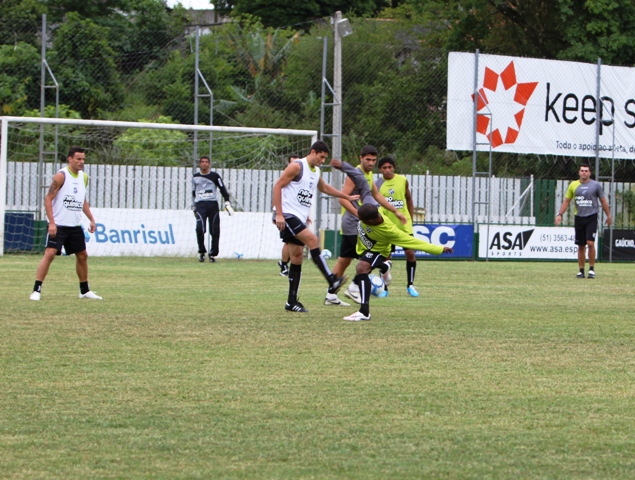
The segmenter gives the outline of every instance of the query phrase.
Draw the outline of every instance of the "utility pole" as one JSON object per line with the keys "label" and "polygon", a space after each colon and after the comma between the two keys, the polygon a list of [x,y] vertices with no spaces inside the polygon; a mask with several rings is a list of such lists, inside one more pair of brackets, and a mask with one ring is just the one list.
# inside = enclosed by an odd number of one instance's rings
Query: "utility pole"
{"label": "utility pole", "polygon": [[[342,19],[342,15],[341,11],[336,11],[333,20],[334,48],[333,91],[334,91],[333,112],[332,151],[332,158],[342,159],[342,127],[341,123],[342,115],[342,51],[341,44],[342,38],[338,26]],[[341,172],[334,170],[332,178],[333,185],[337,190],[341,189],[343,183]]]}

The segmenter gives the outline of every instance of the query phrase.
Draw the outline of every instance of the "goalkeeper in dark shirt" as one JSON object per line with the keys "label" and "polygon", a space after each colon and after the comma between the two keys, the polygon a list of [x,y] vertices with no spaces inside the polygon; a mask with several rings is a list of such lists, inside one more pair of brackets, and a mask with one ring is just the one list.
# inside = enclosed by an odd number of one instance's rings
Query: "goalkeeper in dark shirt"
{"label": "goalkeeper in dark shirt", "polygon": [[204,235],[206,231],[206,225],[208,222],[211,239],[211,250],[209,253],[209,262],[215,262],[215,258],[219,253],[220,225],[218,198],[218,189],[225,200],[225,208],[230,215],[234,213],[229,201],[229,194],[221,178],[217,173],[210,170],[210,159],[206,156],[202,156],[199,162],[200,172],[194,174],[192,181],[192,207],[196,220],[196,233],[198,245],[199,262],[204,262],[207,251],[205,245]]}

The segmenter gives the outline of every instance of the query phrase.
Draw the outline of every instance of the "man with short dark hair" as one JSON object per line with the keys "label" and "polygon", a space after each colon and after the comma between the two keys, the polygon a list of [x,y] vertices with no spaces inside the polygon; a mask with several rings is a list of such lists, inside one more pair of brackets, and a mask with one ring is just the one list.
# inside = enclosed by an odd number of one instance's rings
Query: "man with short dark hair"
{"label": "man with short dark hair", "polygon": [[225,208],[229,215],[233,215],[233,210],[229,202],[230,200],[229,194],[219,174],[212,171],[209,157],[201,156],[199,163],[199,171],[192,176],[192,207],[196,221],[196,233],[198,246],[199,262],[204,262],[206,253],[205,240],[206,224],[209,224],[209,228],[211,240],[211,250],[209,254],[209,262],[215,263],[215,258],[219,253],[220,225],[218,198],[218,189],[225,200]]}
{"label": "man with short dark hair", "polygon": [[[358,258],[356,251],[357,239],[357,209],[362,201],[352,202],[341,198],[338,202],[342,205],[341,236],[339,254],[336,264],[333,269],[334,274],[343,276],[353,259]],[[407,221],[380,193],[374,182],[373,171],[378,155],[377,149],[371,145],[366,145],[360,150],[359,164],[356,168],[360,172],[352,172],[357,176],[363,175],[370,190],[369,200],[379,204],[388,211],[401,218],[403,222]],[[351,176],[347,176],[341,191],[348,194],[361,194],[360,189]],[[335,292],[327,291],[324,303],[328,305],[350,306],[349,304],[340,300]],[[359,287],[352,281],[345,293],[347,297],[359,304]]]}
{"label": "man with short dark hair", "polygon": [[281,233],[281,239],[289,246],[290,264],[288,277],[289,283],[289,291],[285,310],[293,312],[308,312],[298,300],[298,293],[300,282],[304,245],[308,246],[312,259],[328,283],[330,288],[336,292],[345,284],[347,277],[343,276],[338,277],[331,272],[319,249],[319,241],[315,234],[307,228],[306,224],[315,195],[316,189],[323,193],[337,197],[355,200],[359,197],[347,195],[326,184],[320,176],[320,168],[329,154],[329,146],[324,141],[317,141],[311,147],[309,155],[288,165],[275,185],[273,199],[276,215],[276,224]]}
{"label": "man with short dark hair", "polygon": [[79,147],[72,147],[69,151],[67,157],[68,165],[60,170],[54,175],[50,186],[45,198],[45,208],[48,221],[48,230],[44,255],[38,266],[34,287],[29,300],[39,301],[41,297],[41,287],[48,273],[51,264],[56,256],[60,255],[63,247],[67,255],[76,254],[76,270],[79,280],[80,293],[78,298],[83,299],[103,300],[90,289],[88,283],[88,270],[87,255],[84,231],[81,225],[82,213],[89,219],[90,223],[88,230],[91,234],[95,231],[96,225],[86,197],[86,190],[88,183],[88,176],[83,172],[85,160],[85,150]]}
{"label": "man with short dark hair", "polygon": [[[375,183],[383,197],[395,208],[406,217],[407,223],[403,224],[393,213],[384,209],[380,210],[383,215],[394,223],[396,227],[413,237],[413,230],[412,217],[414,213],[414,206],[407,178],[402,175],[396,174],[395,169],[395,160],[391,157],[384,157],[378,161],[378,167],[382,175]],[[411,249],[404,249],[404,253],[406,257],[407,285],[407,291],[410,296],[418,298],[419,294],[414,284],[416,268],[416,258],[415,251]],[[391,252],[395,252],[395,245],[392,245]],[[387,296],[388,290],[386,289],[382,295]]]}
{"label": "man with short dark hair", "polygon": [[356,281],[360,289],[361,304],[359,310],[343,319],[349,321],[367,321],[371,319],[369,304],[371,285],[369,274],[375,268],[380,268],[384,274],[386,259],[390,253],[391,245],[395,244],[413,250],[421,250],[434,255],[439,255],[443,253],[453,253],[453,248],[434,245],[411,236],[399,229],[383,215],[379,211],[376,205],[367,202],[359,208],[358,213],[359,218],[357,251],[359,259],[356,269]]}
{"label": "man with short dark hair", "polygon": [[589,280],[595,278],[594,266],[596,257],[595,240],[597,234],[599,203],[606,215],[606,223],[609,227],[612,222],[610,208],[600,183],[591,179],[591,172],[589,164],[581,164],[579,171],[579,180],[571,182],[567,190],[563,201],[555,220],[555,226],[560,225],[563,215],[569,207],[571,200],[575,198],[574,213],[575,243],[578,247],[578,261],[579,271],[575,278],[585,279],[584,265],[585,266],[586,247],[588,247],[589,270],[588,275]]}
{"label": "man with short dark hair", "polygon": [[[288,263],[290,259],[288,248],[288,244],[284,243],[282,248],[281,255],[281,260],[277,262],[280,269],[280,276],[288,276]],[[293,153],[289,155],[287,164],[295,161],[301,158],[297,153]],[[275,226],[275,209],[273,222]],[[310,223],[310,219],[307,219],[307,224]]]}

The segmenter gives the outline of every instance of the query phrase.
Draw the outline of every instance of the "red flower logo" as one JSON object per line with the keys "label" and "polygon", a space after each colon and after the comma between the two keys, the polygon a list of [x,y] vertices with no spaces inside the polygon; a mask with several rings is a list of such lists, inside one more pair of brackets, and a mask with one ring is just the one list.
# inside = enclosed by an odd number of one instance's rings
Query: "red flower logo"
{"label": "red flower logo", "polygon": [[[497,147],[503,144],[513,144],[517,139],[523,120],[526,105],[539,82],[525,83],[517,83],[514,61],[511,61],[507,67],[499,74],[486,67],[484,76],[483,85],[478,91],[477,112],[487,109],[487,113],[477,113],[477,132],[487,137],[493,148]],[[473,93],[472,98],[474,102],[475,95]],[[499,91],[500,84],[503,88]],[[492,124],[490,129],[490,120]]]}

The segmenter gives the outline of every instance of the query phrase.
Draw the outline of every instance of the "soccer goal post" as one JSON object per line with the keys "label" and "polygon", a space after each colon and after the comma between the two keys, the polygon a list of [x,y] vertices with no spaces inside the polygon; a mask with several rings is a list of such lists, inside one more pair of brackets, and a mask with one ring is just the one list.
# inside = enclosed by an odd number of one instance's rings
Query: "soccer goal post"
{"label": "soccer goal post", "polygon": [[219,173],[230,195],[235,214],[230,217],[223,209],[223,200],[220,194],[220,257],[278,258],[280,247],[278,233],[270,220],[273,185],[286,165],[290,154],[307,155],[313,142],[317,140],[317,132],[313,130],[278,129],[195,125],[152,122],[133,122],[3,116],[0,120],[0,254],[10,253],[42,253],[48,228],[43,199],[54,174],[65,165],[67,152],[72,145],[84,148],[86,153],[85,171],[89,179],[87,198],[97,225],[95,233],[87,233],[88,221],[84,216],[88,254],[95,256],[196,256],[195,216],[192,212],[192,176],[197,170],[199,156],[209,156],[213,171]]}

